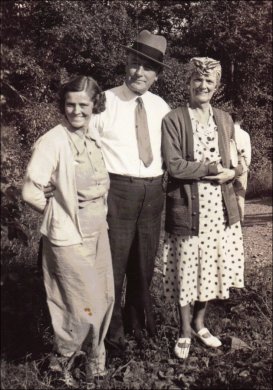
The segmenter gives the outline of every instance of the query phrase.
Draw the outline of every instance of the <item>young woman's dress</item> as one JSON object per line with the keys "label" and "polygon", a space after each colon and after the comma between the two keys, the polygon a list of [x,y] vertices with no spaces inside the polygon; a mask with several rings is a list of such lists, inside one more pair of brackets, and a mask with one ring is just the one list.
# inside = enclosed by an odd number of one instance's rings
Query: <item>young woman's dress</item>
{"label": "young woman's dress", "polygon": [[[164,267],[163,271],[164,277],[164,290],[167,301],[176,302],[182,307],[197,300],[206,301],[217,298],[224,299],[229,298],[229,287],[235,287],[240,288],[244,287],[244,255],[241,226],[239,222],[229,227],[226,223],[226,214],[221,191],[221,186],[207,180],[198,181],[199,204],[199,236],[185,236],[166,233],[163,253]],[[218,146],[218,136],[217,127],[213,119],[212,109],[210,109],[210,116],[207,126],[200,124],[194,117],[193,111],[189,108],[193,131],[194,147],[194,157],[196,161],[213,162],[219,162],[220,158]]]}

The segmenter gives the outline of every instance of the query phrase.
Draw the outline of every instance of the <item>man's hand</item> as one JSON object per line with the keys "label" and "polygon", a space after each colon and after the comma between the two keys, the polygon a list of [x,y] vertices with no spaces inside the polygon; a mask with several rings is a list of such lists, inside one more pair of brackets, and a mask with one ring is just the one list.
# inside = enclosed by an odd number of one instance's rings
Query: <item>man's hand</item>
{"label": "man's hand", "polygon": [[54,192],[53,191],[57,188],[49,182],[46,186],[44,186],[43,190],[45,198],[49,199],[50,198],[54,196]]}
{"label": "man's hand", "polygon": [[206,176],[201,179],[215,181],[219,184],[222,184],[228,181],[232,181],[235,176],[235,170],[226,168],[222,168],[222,172],[219,173],[219,174],[212,176]]}

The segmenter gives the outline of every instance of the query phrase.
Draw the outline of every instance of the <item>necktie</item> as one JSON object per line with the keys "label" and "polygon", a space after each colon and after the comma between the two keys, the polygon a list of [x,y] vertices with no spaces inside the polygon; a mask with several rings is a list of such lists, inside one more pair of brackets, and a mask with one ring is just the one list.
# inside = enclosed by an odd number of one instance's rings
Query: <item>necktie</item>
{"label": "necktie", "polygon": [[153,158],[150,140],[146,112],[143,103],[142,98],[138,97],[136,100],[137,104],[135,111],[135,116],[136,134],[138,146],[139,156],[146,168],[150,165],[153,160]]}

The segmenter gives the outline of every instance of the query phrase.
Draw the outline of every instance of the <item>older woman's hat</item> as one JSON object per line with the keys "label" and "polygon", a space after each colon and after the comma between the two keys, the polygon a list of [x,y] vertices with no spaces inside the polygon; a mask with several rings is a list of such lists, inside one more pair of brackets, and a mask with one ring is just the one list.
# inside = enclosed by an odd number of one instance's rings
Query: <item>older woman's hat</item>
{"label": "older woman's hat", "polygon": [[132,46],[129,47],[122,45],[129,52],[131,52],[148,59],[158,65],[163,66],[170,67],[162,62],[166,51],[167,43],[166,39],[163,36],[150,33],[148,30],[142,30],[138,35]]}
{"label": "older woman's hat", "polygon": [[220,62],[214,59],[207,57],[192,57],[186,67],[186,71],[187,77],[189,80],[192,75],[192,74],[197,73],[201,75],[207,76],[214,72],[215,72],[216,75],[219,82],[221,78],[222,70]]}

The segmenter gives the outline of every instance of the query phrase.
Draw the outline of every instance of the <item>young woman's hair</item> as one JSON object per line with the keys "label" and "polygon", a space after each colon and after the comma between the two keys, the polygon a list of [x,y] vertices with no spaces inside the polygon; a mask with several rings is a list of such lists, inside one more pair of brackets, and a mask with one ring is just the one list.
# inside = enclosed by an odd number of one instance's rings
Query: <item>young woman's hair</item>
{"label": "young woman's hair", "polygon": [[64,114],[65,102],[66,97],[67,93],[72,92],[80,92],[84,91],[90,98],[90,99],[94,104],[92,112],[96,114],[100,113],[105,110],[105,100],[106,100],[104,92],[102,92],[96,81],[92,77],[86,76],[79,76],[75,78],[62,85],[59,96],[59,105],[61,113]]}

